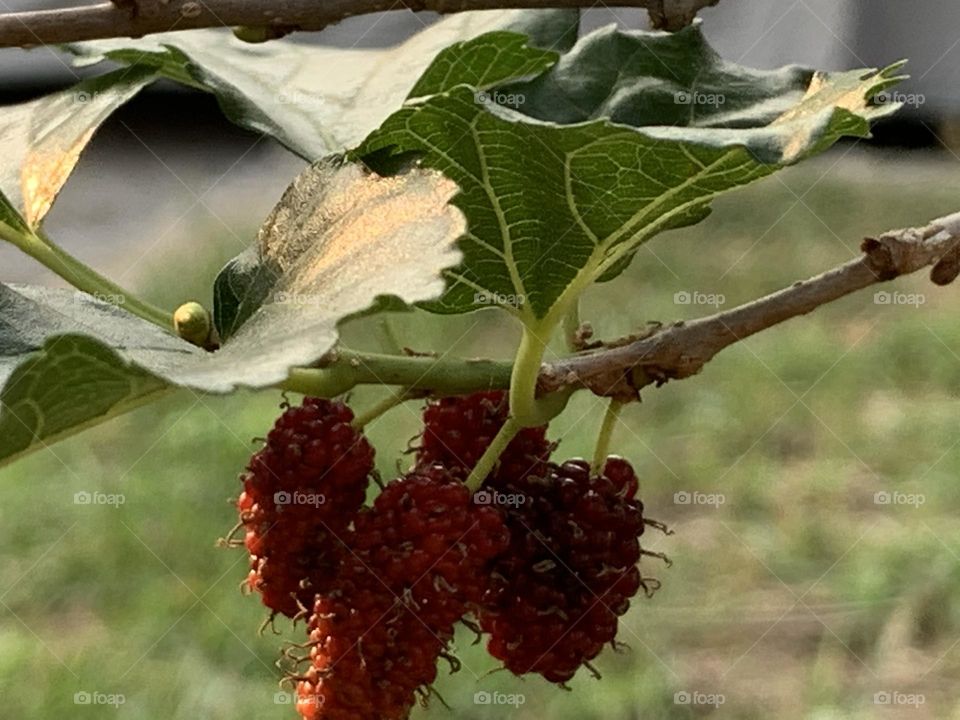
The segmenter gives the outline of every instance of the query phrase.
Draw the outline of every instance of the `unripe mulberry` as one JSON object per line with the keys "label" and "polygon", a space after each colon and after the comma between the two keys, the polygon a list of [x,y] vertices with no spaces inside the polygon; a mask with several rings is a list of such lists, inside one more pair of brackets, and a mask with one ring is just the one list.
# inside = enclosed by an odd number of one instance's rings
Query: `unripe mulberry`
{"label": "unripe mulberry", "polygon": [[244,489],[236,503],[245,533],[244,543],[250,555],[251,568],[247,582],[250,588],[260,593],[264,603],[275,612],[292,617],[312,607],[315,594],[325,588],[337,571],[343,548],[343,535],[364,502],[369,476],[373,469],[374,451],[362,434],[350,425],[354,415],[344,403],[316,398],[306,398],[302,406],[287,408],[268,435],[264,447],[253,455],[242,478]]}
{"label": "unripe mulberry", "polygon": [[298,684],[299,711],[306,720],[400,720],[406,718],[419,693],[435,680],[438,661],[452,637],[455,623],[468,611],[477,607],[485,590],[491,560],[507,548],[509,538],[498,510],[474,504],[464,484],[439,467],[410,474],[389,484],[371,507],[360,512],[350,537],[350,546],[333,587],[317,597],[310,623],[310,666]]}
{"label": "unripe mulberry", "polygon": [[[464,477],[473,469],[508,417],[509,408],[506,393],[502,391],[490,391],[438,399],[430,402],[423,413],[424,429],[421,445],[417,453],[417,467],[424,468],[439,464]],[[501,477],[515,479],[532,472],[537,473],[548,460],[552,447],[546,439],[546,426],[522,429],[513,439],[500,457],[496,467],[487,482],[492,486],[499,486]]]}
{"label": "unripe mulberry", "polygon": [[480,616],[481,629],[489,633],[488,651],[515,674],[538,673],[551,682],[563,683],[573,677],[578,668],[589,663],[616,635],[619,617],[627,611],[631,599],[641,587],[649,591],[658,585],[653,579],[643,578],[637,566],[642,554],[656,555],[642,550],[638,540],[649,522],[644,520],[642,503],[632,498],[636,491],[636,477],[626,460],[610,458],[601,477],[593,476],[588,462],[572,461],[551,468],[541,477],[528,476],[511,488],[525,500],[505,510],[506,522],[511,534],[510,548],[496,562]]}

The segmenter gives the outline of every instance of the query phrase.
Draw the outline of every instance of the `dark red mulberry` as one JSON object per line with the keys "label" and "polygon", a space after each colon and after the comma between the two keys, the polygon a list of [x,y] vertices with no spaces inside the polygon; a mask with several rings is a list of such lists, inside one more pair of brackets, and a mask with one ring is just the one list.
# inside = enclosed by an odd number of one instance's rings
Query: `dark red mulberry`
{"label": "dark red mulberry", "polygon": [[[426,468],[437,463],[454,473],[464,476],[474,467],[508,417],[508,401],[505,391],[488,391],[430,401],[423,414],[424,430],[421,445],[417,453],[417,467]],[[546,426],[523,429],[511,442],[502,454],[488,484],[497,486],[500,478],[518,478],[538,471],[548,460],[553,447],[546,439]]]}
{"label": "dark red mulberry", "polygon": [[642,577],[636,564],[644,553],[638,541],[645,528],[642,503],[633,499],[636,489],[636,476],[627,462],[619,458],[609,458],[603,476],[593,476],[589,464],[579,460],[551,466],[542,477],[530,476],[506,488],[524,499],[504,511],[511,538],[510,549],[496,561],[480,618],[481,628],[490,634],[487,650],[515,674],[538,673],[553,682],[564,683],[615,639],[619,617],[627,611],[631,599],[641,587],[655,589],[656,581]]}

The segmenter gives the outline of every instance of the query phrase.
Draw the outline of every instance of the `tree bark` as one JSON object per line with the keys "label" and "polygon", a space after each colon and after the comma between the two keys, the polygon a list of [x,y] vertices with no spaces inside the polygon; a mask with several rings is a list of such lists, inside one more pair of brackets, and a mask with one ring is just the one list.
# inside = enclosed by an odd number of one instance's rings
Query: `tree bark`
{"label": "tree bark", "polygon": [[[245,27],[262,29],[261,38],[268,39],[296,31],[314,31],[321,30],[348,17],[403,8],[415,11],[430,11],[444,14],[475,10],[518,8],[527,9],[591,7],[596,3],[586,0],[399,0],[299,0],[115,0],[87,6],[0,14],[0,47],[46,45],[118,37],[140,37],[154,33],[216,27]],[[719,0],[619,0],[616,5],[648,9],[655,28],[675,31],[690,24],[700,9],[716,4]]]}

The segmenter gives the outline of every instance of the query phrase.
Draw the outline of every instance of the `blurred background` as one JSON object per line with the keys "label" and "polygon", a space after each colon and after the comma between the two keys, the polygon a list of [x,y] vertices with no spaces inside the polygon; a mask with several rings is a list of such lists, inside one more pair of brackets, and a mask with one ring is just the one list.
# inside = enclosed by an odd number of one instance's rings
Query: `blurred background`
{"label": "blurred background", "polygon": [[[613,445],[638,468],[647,513],[673,527],[672,537],[650,532],[646,547],[670,554],[674,567],[647,566],[664,586],[652,599],[638,599],[623,620],[624,652],[606,651],[596,662],[602,681],[581,672],[566,693],[538,679],[519,680],[499,671],[467,631],[457,639],[463,670],[439,680],[430,709],[414,711],[419,718],[700,718],[960,718],[960,527],[960,456],[956,389],[960,383],[960,327],[951,314],[958,288],[936,288],[920,275],[845,299],[725,351],[696,378],[645,392],[642,404],[626,408]],[[256,634],[265,610],[237,590],[247,565],[243,553],[213,547],[234,523],[238,472],[278,412],[278,393],[218,398],[183,394],[120,418],[0,471],[0,690],[5,716],[194,720],[295,718],[288,692],[276,688],[278,636]],[[856,256],[862,236],[928,220],[960,209],[960,161],[954,128],[960,105],[960,11],[954,3],[723,0],[703,15],[706,33],[729,60],[765,68],[796,61],[829,69],[881,65],[909,56],[912,79],[901,88],[918,99],[871,141],[852,142],[718,202],[713,216],[697,227],[663,235],[641,250],[628,273],[590,292],[583,311],[602,337],[626,335],[649,322],[691,318],[741,303]],[[210,284],[221,264],[244,248],[303,161],[225,122],[211,98],[160,84],[123,109],[100,132],[46,223],[49,234],[94,267],[169,308],[189,298],[210,302]],[[455,319],[406,314],[391,318],[396,334],[419,350],[450,350],[452,354],[510,356],[518,331],[493,310]],[[77,75],[63,56],[42,48],[0,51],[0,103],[24,100],[72,82]],[[306,40],[349,47],[395,43],[433,18],[397,12],[352,20]],[[589,455],[604,406],[594,398],[578,397],[550,431],[564,457]],[[392,476],[408,440],[418,433],[418,406],[410,402],[371,426],[382,474]],[[58,280],[6,247],[0,247],[2,281],[58,284]],[[645,26],[643,12],[607,10],[588,12],[586,25]],[[356,322],[344,330],[348,344],[377,348],[378,327]],[[85,491],[115,494],[114,506],[76,505],[74,495]],[[77,692],[115,696],[116,705],[77,705]],[[374,404],[377,391],[363,390],[352,397],[358,409]],[[508,692],[511,704],[484,704],[482,692]],[[277,624],[286,639],[299,640],[299,631]],[[0,11],[38,5],[6,0]]]}

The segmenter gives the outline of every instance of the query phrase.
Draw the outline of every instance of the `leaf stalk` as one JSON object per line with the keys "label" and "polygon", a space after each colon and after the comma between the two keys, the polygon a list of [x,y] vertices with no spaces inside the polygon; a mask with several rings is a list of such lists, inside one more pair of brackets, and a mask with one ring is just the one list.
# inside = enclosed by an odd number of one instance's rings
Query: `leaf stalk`
{"label": "leaf stalk", "polygon": [[169,332],[173,332],[173,315],[141,299],[97,272],[56,245],[46,237],[33,232],[21,232],[4,223],[0,223],[0,238],[9,242],[81,291],[101,300],[120,307],[141,318],[155,324]]}

